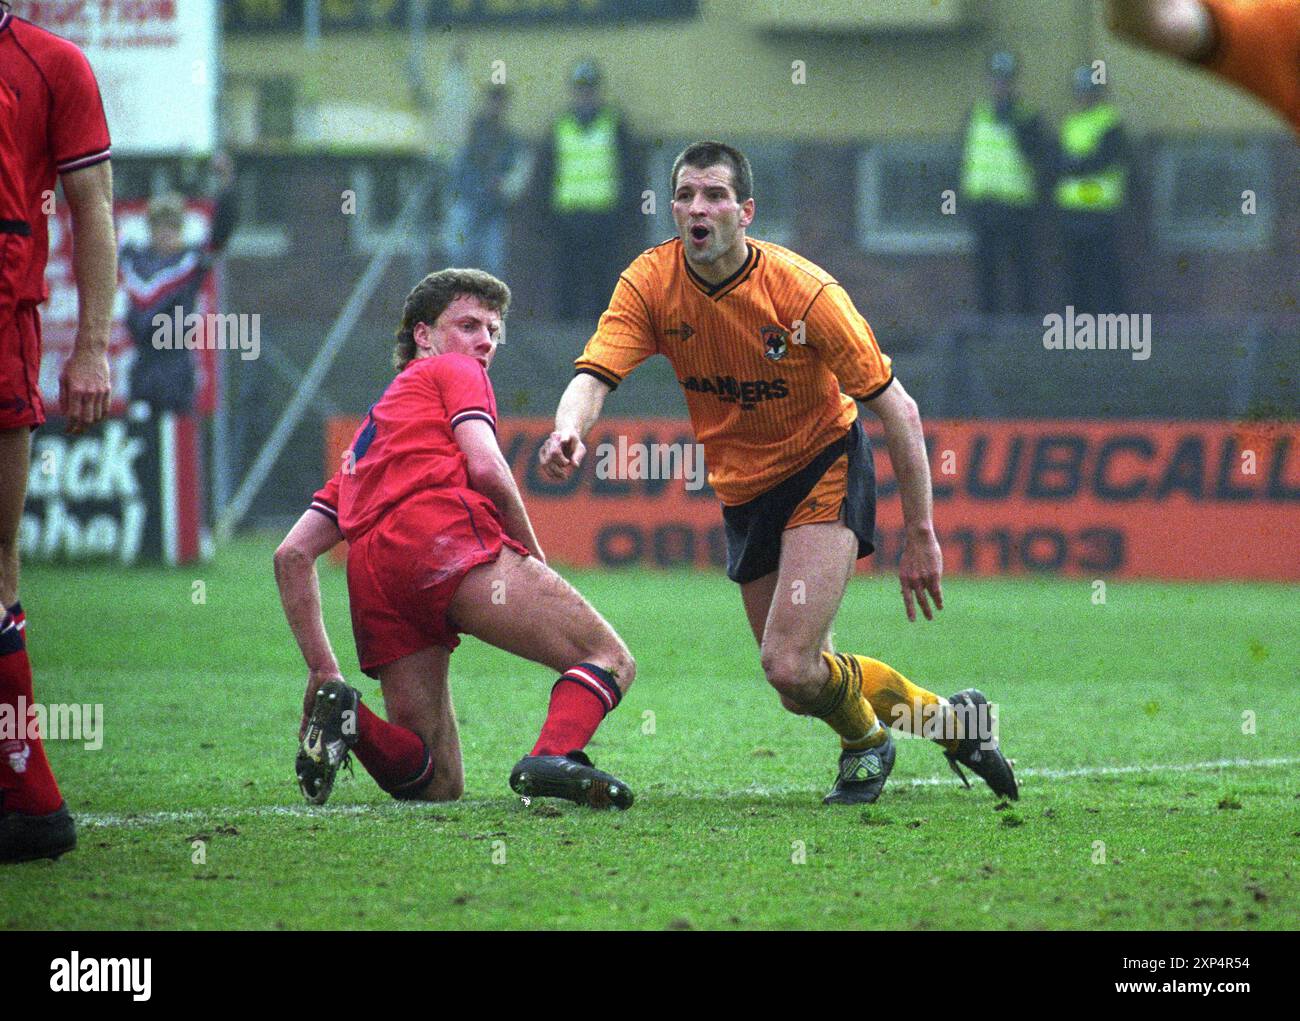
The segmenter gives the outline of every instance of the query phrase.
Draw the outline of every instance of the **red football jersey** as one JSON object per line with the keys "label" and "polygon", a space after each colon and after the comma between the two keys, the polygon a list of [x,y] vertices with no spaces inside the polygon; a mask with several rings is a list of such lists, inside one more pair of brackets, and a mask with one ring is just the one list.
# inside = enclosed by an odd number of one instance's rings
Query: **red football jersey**
{"label": "red football jersey", "polygon": [[0,13],[0,77],[18,98],[17,144],[22,158],[22,176],[27,189],[27,217],[32,229],[31,257],[19,300],[38,302],[48,297],[44,274],[48,253],[48,234],[43,195],[54,190],[58,175],[92,166],[110,159],[110,140],[99,89],[86,57],[74,44],[9,13]]}
{"label": "red football jersey", "polygon": [[428,493],[465,502],[467,508],[485,507],[497,513],[490,500],[470,487],[466,459],[454,437],[454,426],[471,419],[481,419],[496,428],[497,409],[494,394],[485,370],[474,358],[454,352],[411,361],[389,386],[365,418],[334,477],[316,493],[311,507],[335,520],[349,542],[362,535],[399,504]]}
{"label": "red football jersey", "polygon": [[23,231],[22,225],[27,223],[26,191],[22,186],[22,164],[16,138],[18,111],[17,97],[0,78],[0,223],[7,227],[10,233]]}
{"label": "red football jersey", "polygon": [[26,277],[31,228],[27,218],[25,190],[22,185],[21,162],[15,136],[18,109],[16,97],[0,78],[0,254],[0,315],[11,315],[18,300],[18,292]]}

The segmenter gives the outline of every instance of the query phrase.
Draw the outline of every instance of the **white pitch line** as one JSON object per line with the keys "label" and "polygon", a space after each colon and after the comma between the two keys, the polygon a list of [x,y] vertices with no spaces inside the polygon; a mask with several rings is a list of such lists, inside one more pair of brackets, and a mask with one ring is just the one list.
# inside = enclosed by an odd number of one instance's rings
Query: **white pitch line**
{"label": "white pitch line", "polygon": [[[424,816],[441,808],[501,806],[502,798],[481,798],[449,803],[392,802],[381,804],[353,804],[334,807],[297,806],[250,806],[119,815],[83,813],[74,816],[78,825],[88,828],[140,828],[177,822],[222,823],[232,819],[286,816],[323,819],[384,813],[403,812]],[[1264,759],[1225,759],[1191,763],[1080,767],[1068,769],[1048,768],[1028,768],[1017,771],[1017,778],[1065,779],[1150,773],[1181,773],[1217,770],[1278,767],[1300,765],[1300,757],[1280,757]],[[720,798],[787,793],[807,793],[808,787],[765,788],[750,787],[732,791],[705,794],[701,792],[687,793],[688,798]],[[956,777],[946,776],[915,778],[905,782],[907,786],[918,787],[956,784]]]}

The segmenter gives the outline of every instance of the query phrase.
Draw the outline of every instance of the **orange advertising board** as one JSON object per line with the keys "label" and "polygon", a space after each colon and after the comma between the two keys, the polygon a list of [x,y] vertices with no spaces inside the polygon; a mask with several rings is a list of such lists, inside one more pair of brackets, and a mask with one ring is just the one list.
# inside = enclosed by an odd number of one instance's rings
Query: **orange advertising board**
{"label": "orange advertising board", "polygon": [[[1112,421],[935,421],[925,424],[935,496],[935,521],[949,574],[1048,574],[1083,576],[1300,581],[1300,425],[1270,423]],[[601,420],[588,438],[588,455],[581,471],[565,483],[553,483],[540,473],[536,452],[552,427],[550,419],[514,419],[500,423],[500,439],[548,558],[572,566],[724,566],[725,543],[718,501],[707,485],[690,492],[683,478],[641,478],[647,465],[668,463],[635,456],[640,443],[646,452],[693,443],[688,422],[675,419]],[[874,449],[878,481],[877,554],[862,563],[863,569],[892,570],[898,562],[903,525],[896,484],[879,424],[865,420]],[[337,465],[359,421],[334,420],[327,435],[328,464]]]}

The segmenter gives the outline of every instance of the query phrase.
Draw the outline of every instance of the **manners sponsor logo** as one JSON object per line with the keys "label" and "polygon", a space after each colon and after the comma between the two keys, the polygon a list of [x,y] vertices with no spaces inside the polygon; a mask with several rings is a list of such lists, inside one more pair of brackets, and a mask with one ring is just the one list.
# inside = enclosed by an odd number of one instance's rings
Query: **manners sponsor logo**
{"label": "manners sponsor logo", "polygon": [[680,381],[681,386],[688,392],[714,394],[725,403],[739,403],[743,410],[752,410],[759,402],[786,398],[789,394],[788,382],[782,378],[771,380],[739,380],[732,376],[695,377],[691,376]]}
{"label": "manners sponsor logo", "polygon": [[130,992],[133,1000],[139,1002],[149,1001],[151,994],[151,958],[82,958],[76,950],[67,958],[55,958],[51,963],[50,989],[55,992]]}

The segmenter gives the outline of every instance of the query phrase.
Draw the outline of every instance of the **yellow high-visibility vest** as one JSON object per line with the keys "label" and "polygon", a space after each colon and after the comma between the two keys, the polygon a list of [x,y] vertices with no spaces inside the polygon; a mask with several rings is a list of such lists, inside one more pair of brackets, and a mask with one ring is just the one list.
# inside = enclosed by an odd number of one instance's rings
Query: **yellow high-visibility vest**
{"label": "yellow high-visibility vest", "polygon": [[572,113],[567,114],[556,123],[554,131],[555,166],[552,199],[554,209],[562,213],[585,212],[609,212],[618,200],[620,171],[617,132],[617,120],[612,111],[602,110],[584,130]]}
{"label": "yellow high-visibility vest", "polygon": [[1037,199],[1035,171],[1022,151],[1012,122],[999,120],[990,101],[982,100],[974,106],[966,137],[961,186],[964,197],[978,201],[994,201],[1021,207],[1033,206]]}
{"label": "yellow high-visibility vest", "polygon": [[[1096,173],[1064,176],[1057,182],[1054,199],[1060,208],[1075,211],[1109,212],[1121,207],[1125,200],[1127,172],[1122,164],[1114,164]],[[1087,109],[1075,111],[1065,118],[1061,127],[1061,146],[1064,153],[1076,159],[1086,158],[1097,150],[1106,135],[1119,121],[1118,110],[1111,103],[1100,103]]]}

